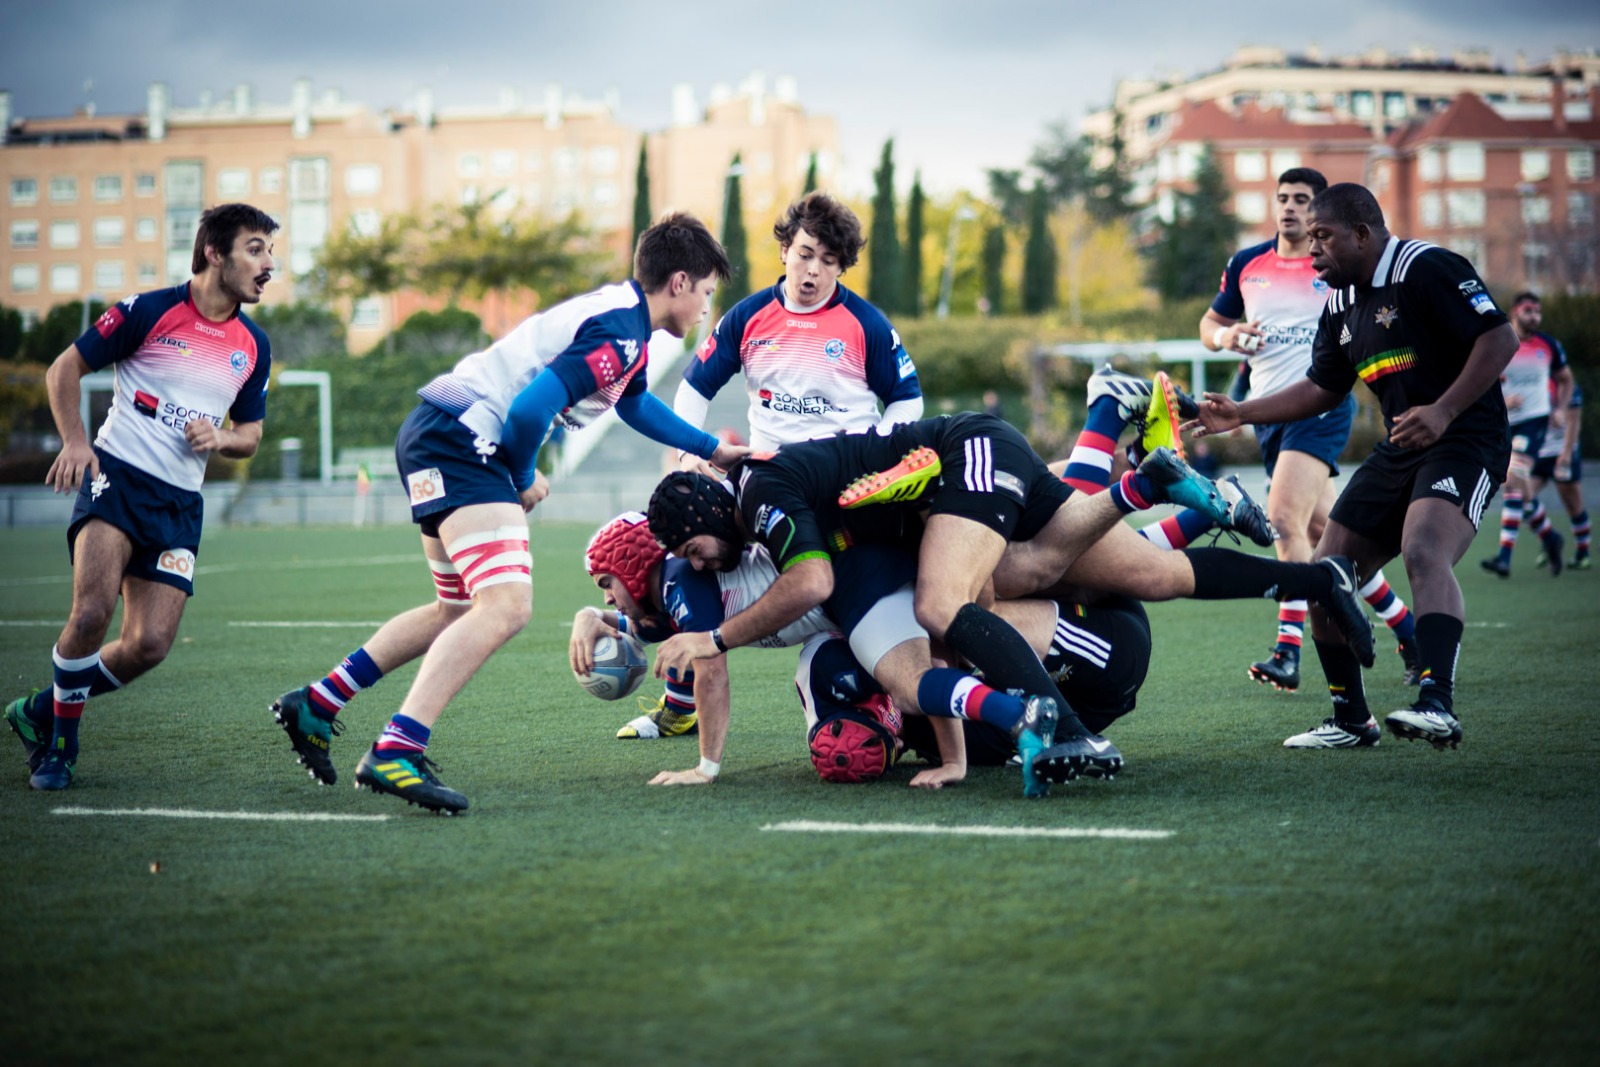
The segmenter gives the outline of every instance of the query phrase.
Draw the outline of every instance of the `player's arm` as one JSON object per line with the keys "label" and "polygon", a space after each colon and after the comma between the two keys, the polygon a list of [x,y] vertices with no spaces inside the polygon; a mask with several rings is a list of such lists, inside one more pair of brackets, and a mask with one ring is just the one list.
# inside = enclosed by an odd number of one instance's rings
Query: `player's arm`
{"label": "player's arm", "polygon": [[832,564],[824,552],[792,562],[763,595],[743,611],[727,619],[719,628],[708,633],[682,633],[663,644],[657,655],[655,669],[657,678],[667,678],[669,671],[684,672],[692,664],[717,656],[730,649],[752,643],[781,630],[824,602],[832,594],[833,582]]}
{"label": "player's arm", "polygon": [[913,788],[936,789],[965,780],[967,768],[964,735],[961,720],[948,717],[929,717],[929,724],[935,736],[941,762],[940,766],[927,768],[914,775],[909,785]]}
{"label": "player's arm", "polygon": [[230,427],[219,427],[206,418],[202,417],[191,420],[184,428],[186,441],[195,452],[201,454],[216,452],[230,459],[248,459],[255,455],[261,441],[263,430],[263,420],[234,424]]}
{"label": "player's arm", "polygon": [[643,435],[662,444],[707,460],[714,466],[725,470],[751,450],[745,447],[722,444],[716,437],[689,424],[677,416],[671,408],[644,388],[642,380],[636,380],[616,404],[617,412],[624,422]]}
{"label": "player's arm", "polygon": [[1295,421],[1319,415],[1338,406],[1347,394],[1328,390],[1307,377],[1270,396],[1254,398],[1241,403],[1233,400],[1225,394],[1206,392],[1199,404],[1200,413],[1197,419],[1184,423],[1181,428],[1201,437],[1229,432],[1245,424],[1267,424]]}
{"label": "player's arm", "polygon": [[1559,345],[1555,345],[1554,349],[1558,354],[1559,364],[1551,373],[1551,379],[1556,384],[1555,396],[1549,421],[1552,427],[1565,428],[1568,423],[1567,413],[1575,385],[1575,379]]}
{"label": "player's arm", "polygon": [[649,781],[653,785],[704,785],[715,781],[720,771],[731,712],[731,692],[725,655],[718,655],[713,658],[696,662],[694,670],[694,693],[698,727],[700,762],[696,767],[677,771],[662,771]]}
{"label": "player's arm", "polygon": [[[1200,322],[1199,333],[1202,344],[1210,351],[1234,351],[1247,354],[1259,346],[1261,332],[1255,323],[1241,322],[1246,312],[1240,282],[1245,256],[1242,252],[1230,257],[1221,277],[1218,294]],[[1249,342],[1250,336],[1258,339]]]}
{"label": "player's arm", "polygon": [[1504,322],[1477,336],[1464,366],[1454,382],[1434,403],[1411,408],[1403,412],[1394,420],[1389,439],[1397,448],[1416,449],[1429,447],[1439,439],[1456,417],[1496,383],[1515,354],[1519,344],[1513,328],[1508,322]]}
{"label": "player's arm", "polygon": [[921,419],[924,413],[924,401],[916,368],[898,334],[881,314],[862,323],[866,348],[865,369],[868,386],[885,406],[875,427],[880,434],[886,434],[896,425]]}
{"label": "player's arm", "polygon": [[86,472],[91,478],[98,476],[98,462],[88,438],[80,413],[82,392],[81,379],[93,371],[75,343],[60,354],[47,370],[46,381],[51,411],[59,434],[63,442],[61,450],[47,473],[45,483],[59,493],[76,492]]}
{"label": "player's arm", "polygon": [[618,613],[592,606],[586,606],[578,610],[574,618],[569,643],[569,662],[572,670],[579,674],[591,673],[594,665],[593,652],[595,643],[603,636],[617,637],[621,635]]}
{"label": "player's arm", "polygon": [[1562,451],[1555,464],[1555,472],[1559,478],[1565,479],[1570,478],[1572,458],[1577,452],[1577,443],[1581,433],[1581,407],[1569,407],[1567,411],[1567,419]]}

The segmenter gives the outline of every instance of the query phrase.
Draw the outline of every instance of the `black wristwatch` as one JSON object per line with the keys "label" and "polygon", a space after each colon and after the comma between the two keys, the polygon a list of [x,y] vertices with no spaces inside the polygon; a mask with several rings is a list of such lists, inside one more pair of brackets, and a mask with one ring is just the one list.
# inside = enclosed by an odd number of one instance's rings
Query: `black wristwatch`
{"label": "black wristwatch", "polygon": [[710,631],[710,636],[715,646],[719,653],[726,653],[728,648],[723,639],[720,626]]}

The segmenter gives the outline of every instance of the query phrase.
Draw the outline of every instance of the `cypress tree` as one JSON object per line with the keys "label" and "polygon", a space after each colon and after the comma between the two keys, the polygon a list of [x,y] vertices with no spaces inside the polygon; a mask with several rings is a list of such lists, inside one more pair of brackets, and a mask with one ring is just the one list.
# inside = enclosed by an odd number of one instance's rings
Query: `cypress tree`
{"label": "cypress tree", "polygon": [[875,191],[872,203],[873,212],[867,249],[869,270],[868,299],[886,314],[893,315],[899,312],[903,290],[903,265],[896,218],[894,186],[893,138],[884,144],[878,169],[874,173]]}
{"label": "cypress tree", "polygon": [[920,317],[923,312],[923,294],[921,288],[923,272],[922,250],[924,234],[924,218],[925,198],[920,182],[920,170],[915,174],[908,204],[907,229],[904,259],[905,287],[901,311],[913,317]]}
{"label": "cypress tree", "polygon": [[801,196],[818,189],[818,153],[814,150],[809,153],[809,162],[804,181],[804,185]]}
{"label": "cypress tree", "polygon": [[1047,192],[1041,183],[1034,186],[1029,198],[1029,230],[1024,252],[1022,287],[1022,304],[1024,313],[1032,315],[1041,314],[1057,304],[1057,256],[1053,238],[1049,229],[1049,206]]}
{"label": "cypress tree", "polygon": [[647,139],[641,137],[636,174],[636,182],[633,212],[633,224],[632,247],[636,248],[640,237],[653,221],[650,199],[650,187],[647,154]]}
{"label": "cypress tree", "polygon": [[998,222],[986,232],[982,254],[982,266],[984,293],[989,305],[988,315],[1003,315],[1004,301],[1004,285],[1003,270],[1006,251],[1006,240],[1003,222]]}
{"label": "cypress tree", "polygon": [[746,232],[743,218],[741,180],[743,171],[740,154],[735,154],[728,171],[724,209],[724,223],[721,241],[727,254],[732,271],[730,279],[719,287],[717,305],[721,311],[726,311],[750,293],[749,265]]}

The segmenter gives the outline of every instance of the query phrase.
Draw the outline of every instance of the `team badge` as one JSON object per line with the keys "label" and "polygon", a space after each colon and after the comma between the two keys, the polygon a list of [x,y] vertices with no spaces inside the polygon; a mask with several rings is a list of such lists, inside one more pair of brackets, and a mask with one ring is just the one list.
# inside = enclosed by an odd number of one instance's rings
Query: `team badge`
{"label": "team badge", "polygon": [[1386,306],[1380,308],[1375,315],[1375,322],[1386,329],[1390,328],[1393,322],[1397,320],[1398,316],[1398,312],[1396,308],[1391,306]]}
{"label": "team badge", "polygon": [[824,353],[829,360],[838,360],[843,356],[845,349],[844,343],[838,339],[829,339],[824,346]]}
{"label": "team badge", "polygon": [[234,350],[229,357],[229,365],[236,377],[243,377],[248,363],[248,358],[245,352],[241,350]]}
{"label": "team badge", "polygon": [[1314,291],[1319,293],[1328,291],[1328,284],[1323,280],[1319,278],[1313,278],[1312,283],[1312,287]]}

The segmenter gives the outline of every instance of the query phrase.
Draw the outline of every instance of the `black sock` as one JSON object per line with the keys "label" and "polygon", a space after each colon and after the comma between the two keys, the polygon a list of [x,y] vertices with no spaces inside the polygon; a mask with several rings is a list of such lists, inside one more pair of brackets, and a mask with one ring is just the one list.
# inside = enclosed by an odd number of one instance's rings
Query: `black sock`
{"label": "black sock", "polygon": [[1421,674],[1421,684],[1418,695],[1419,701],[1432,701],[1453,714],[1453,684],[1464,628],[1463,621],[1442,613],[1436,612],[1416,617],[1416,636]]}
{"label": "black sock", "polygon": [[1303,563],[1288,563],[1227,549],[1209,548],[1192,548],[1183,550],[1194,572],[1195,588],[1193,600],[1259,598],[1279,600],[1307,600],[1322,602],[1331,594],[1331,573],[1325,567]]}
{"label": "black sock", "polygon": [[1335,720],[1346,724],[1366,724],[1372,717],[1365,698],[1361,666],[1356,656],[1347,644],[1313,640],[1324,673],[1327,678],[1330,696],[1333,703]]}
{"label": "black sock", "polygon": [[992,688],[1004,691],[1015,690],[1025,694],[1050,697],[1056,700],[1059,716],[1057,736],[1065,738],[1082,736],[1088,732],[1050,677],[1026,640],[1005,620],[973,603],[968,603],[959,610],[945,633],[944,642],[983,672],[985,683]]}

